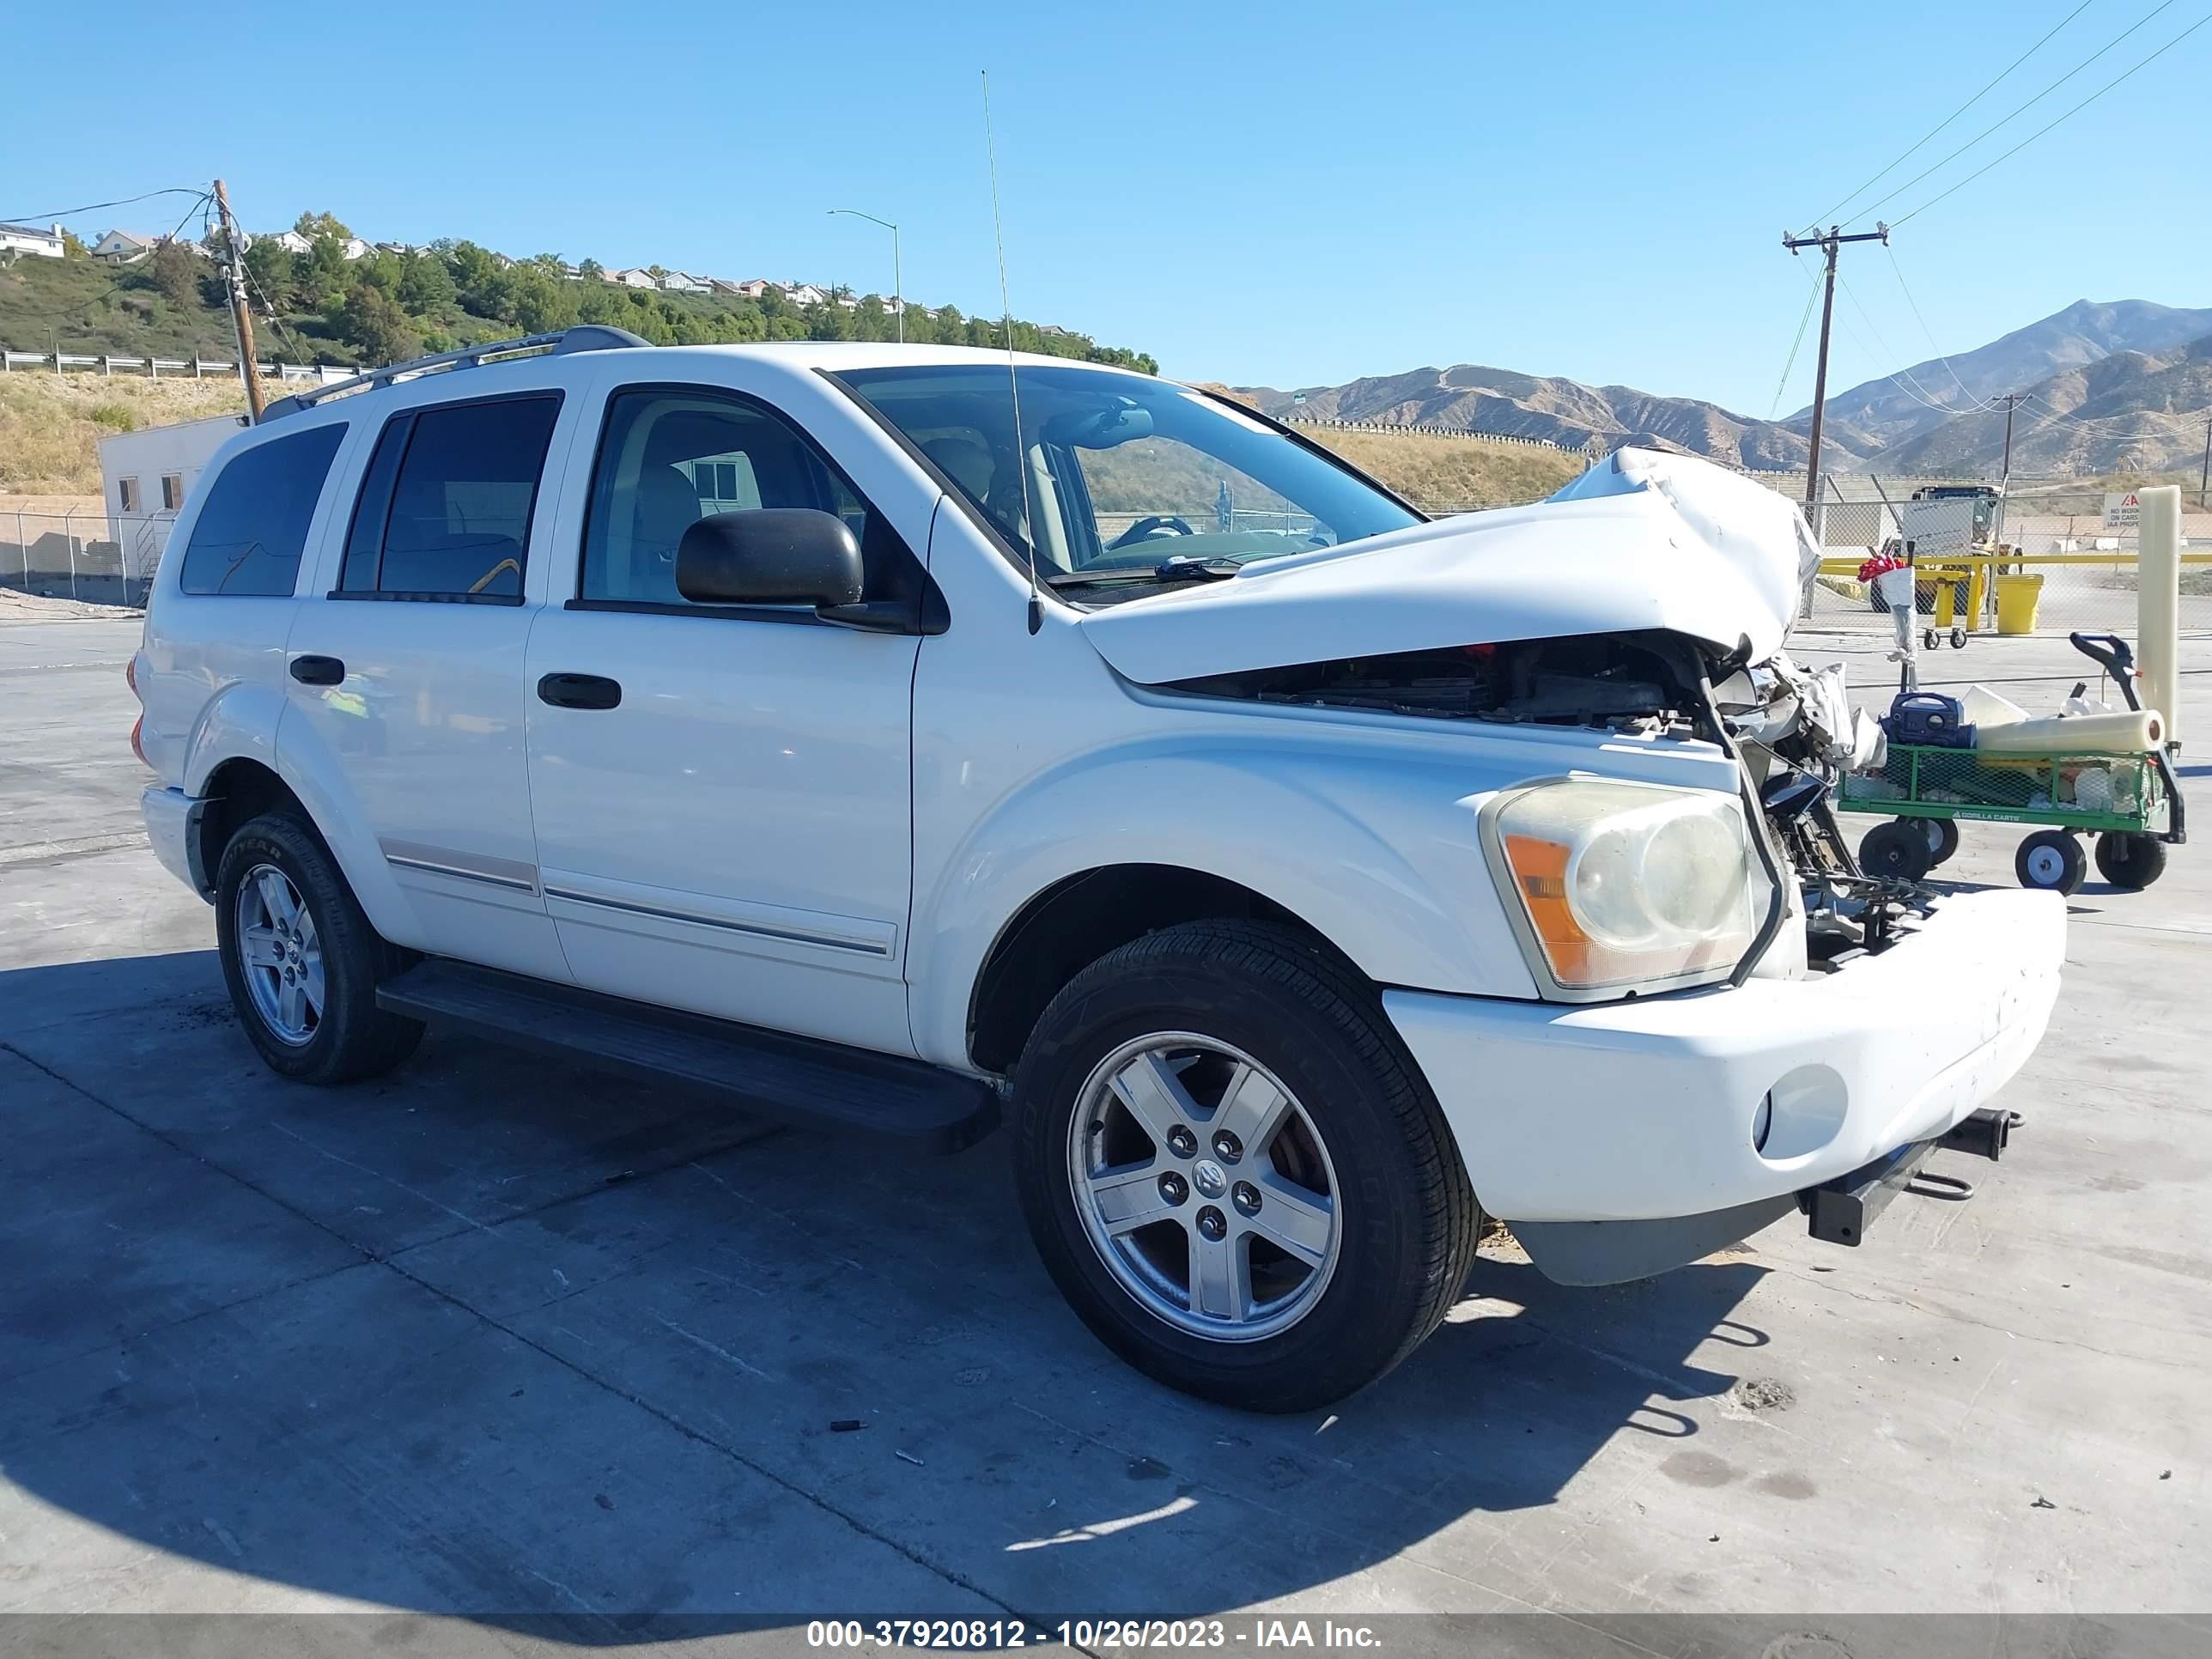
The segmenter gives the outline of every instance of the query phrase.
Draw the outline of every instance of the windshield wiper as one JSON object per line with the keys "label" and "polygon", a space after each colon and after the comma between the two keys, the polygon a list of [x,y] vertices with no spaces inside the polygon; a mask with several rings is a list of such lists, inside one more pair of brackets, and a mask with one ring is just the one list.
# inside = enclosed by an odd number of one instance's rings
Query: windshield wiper
{"label": "windshield wiper", "polygon": [[1091,586],[1130,583],[1167,583],[1224,580],[1235,576],[1240,562],[1219,558],[1204,559],[1184,557],[1173,558],[1152,567],[1133,566],[1053,574],[1042,579],[1047,586],[1057,589]]}

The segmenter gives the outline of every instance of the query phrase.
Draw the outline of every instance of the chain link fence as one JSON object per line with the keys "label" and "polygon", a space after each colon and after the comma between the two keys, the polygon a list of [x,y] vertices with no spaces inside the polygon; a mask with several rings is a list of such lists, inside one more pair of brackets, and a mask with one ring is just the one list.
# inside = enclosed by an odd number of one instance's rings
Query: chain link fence
{"label": "chain link fence", "polygon": [[143,605],[175,514],[115,515],[94,509],[58,511],[0,510],[0,586],[38,596],[133,606]]}

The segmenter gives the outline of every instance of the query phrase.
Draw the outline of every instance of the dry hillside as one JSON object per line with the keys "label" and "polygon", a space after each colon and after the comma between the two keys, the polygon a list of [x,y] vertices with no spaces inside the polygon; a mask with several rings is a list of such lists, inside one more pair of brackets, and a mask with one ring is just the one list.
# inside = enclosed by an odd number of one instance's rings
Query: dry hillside
{"label": "dry hillside", "polygon": [[100,487],[96,445],[99,439],[116,433],[243,411],[245,391],[236,380],[150,379],[17,371],[0,376],[0,495],[98,494]]}
{"label": "dry hillside", "polygon": [[[190,380],[19,372],[0,376],[0,495],[97,494],[100,488],[97,439],[116,432],[240,411],[243,391],[234,380]],[[1582,470],[1576,457],[1542,447],[1474,438],[1313,428],[1308,434],[1425,509],[1447,510],[1534,500],[1557,489]],[[1213,489],[1208,485],[1197,506],[1211,507]]]}

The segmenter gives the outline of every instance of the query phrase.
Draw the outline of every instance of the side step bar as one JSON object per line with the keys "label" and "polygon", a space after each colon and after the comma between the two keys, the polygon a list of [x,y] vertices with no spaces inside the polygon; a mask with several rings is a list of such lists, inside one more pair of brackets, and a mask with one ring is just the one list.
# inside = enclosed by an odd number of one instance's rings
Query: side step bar
{"label": "side step bar", "polygon": [[1978,1109],[1941,1137],[1903,1146],[1858,1169],[1798,1194],[1800,1206],[1808,1217],[1808,1232],[1814,1239],[1850,1247],[1858,1246],[1871,1224],[1899,1194],[1923,1182],[1927,1194],[1957,1200],[1972,1196],[1974,1186],[1959,1178],[1923,1170],[1926,1162],[1936,1150],[1957,1150],[1995,1161],[2002,1158],[2018,1115],[1988,1108]]}
{"label": "side step bar", "polygon": [[664,1009],[489,969],[430,958],[378,987],[377,1002],[386,1012],[647,1081],[678,1084],[724,1092],[754,1115],[796,1126],[870,1133],[920,1143],[925,1150],[956,1152],[984,1138],[999,1122],[998,1099],[990,1085],[920,1061]]}

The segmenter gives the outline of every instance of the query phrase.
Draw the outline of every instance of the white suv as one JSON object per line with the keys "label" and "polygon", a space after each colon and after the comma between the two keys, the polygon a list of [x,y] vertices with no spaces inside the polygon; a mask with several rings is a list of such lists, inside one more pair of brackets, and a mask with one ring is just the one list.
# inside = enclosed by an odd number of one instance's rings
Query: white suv
{"label": "white suv", "polygon": [[613,330],[581,329],[410,364],[283,402],[225,447],[175,524],[134,667],[155,851],[216,908],[223,970],[247,1034],[272,1068],[310,1083],[362,1079],[404,1060],[428,1023],[476,1030],[629,1073],[727,1090],[755,1114],[964,1146],[1010,1114],[1022,1206],[1046,1267],[1101,1340],[1173,1386],[1261,1410],[1312,1407],[1381,1375],[1433,1330],[1462,1285],[1486,1213],[1556,1279],[1590,1284],[1661,1272],[1803,1209],[1815,1234],[1846,1243],[1939,1145],[1995,1154],[2008,1120],[1982,1105],[2033,1050],[2056,995],[2063,905],[2045,894],[1947,896],[1861,878],[1832,830],[1824,784],[1864,744],[1830,677],[1804,675],[1780,652],[1811,541],[1783,497],[1711,467],[1626,451],[1554,501],[1431,524],[1370,479],[1243,406],[1158,379],[1054,359],[859,344],[653,349]]}

